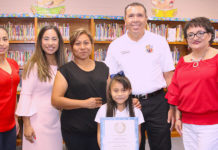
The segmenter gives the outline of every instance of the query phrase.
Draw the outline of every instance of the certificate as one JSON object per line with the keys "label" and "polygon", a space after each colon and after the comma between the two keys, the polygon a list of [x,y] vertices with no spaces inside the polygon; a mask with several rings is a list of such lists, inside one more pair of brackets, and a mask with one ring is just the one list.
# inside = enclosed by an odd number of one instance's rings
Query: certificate
{"label": "certificate", "polygon": [[134,117],[106,117],[100,119],[100,126],[101,136],[100,140],[101,146],[101,150],[137,150],[139,149],[138,128],[138,118]]}

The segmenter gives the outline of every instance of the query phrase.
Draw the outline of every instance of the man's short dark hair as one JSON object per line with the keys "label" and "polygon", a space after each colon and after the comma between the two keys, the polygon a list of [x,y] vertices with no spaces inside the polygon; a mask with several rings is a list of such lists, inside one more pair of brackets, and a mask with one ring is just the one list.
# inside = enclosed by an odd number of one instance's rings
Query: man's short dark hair
{"label": "man's short dark hair", "polygon": [[144,10],[146,16],[146,11],[147,13],[145,6],[143,4],[136,2],[135,2],[128,4],[125,8],[124,17],[126,17],[126,12],[129,7],[134,6],[141,6]]}

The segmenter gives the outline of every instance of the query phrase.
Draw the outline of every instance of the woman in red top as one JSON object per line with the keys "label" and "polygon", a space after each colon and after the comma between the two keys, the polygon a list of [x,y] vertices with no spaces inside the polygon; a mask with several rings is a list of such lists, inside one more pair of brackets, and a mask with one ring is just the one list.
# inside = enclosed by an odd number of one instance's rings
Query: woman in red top
{"label": "woman in red top", "polygon": [[17,128],[17,134],[19,130],[19,126],[18,124],[16,116],[15,118],[16,97],[17,87],[19,83],[20,78],[18,73],[19,71],[19,67],[17,63],[13,60],[5,57],[7,52],[9,48],[9,40],[8,33],[4,28],[0,27],[0,150],[15,150],[16,148],[16,126]]}
{"label": "woman in red top", "polygon": [[168,92],[166,96],[169,104],[176,106],[176,121],[175,128],[183,137],[184,146],[186,150],[218,150],[218,50],[210,46],[213,41],[214,37],[214,30],[209,19],[203,17],[199,17],[193,19],[186,24],[184,28],[184,35],[187,41],[189,48],[192,50],[190,54],[185,56],[181,58],[176,68],[171,84],[168,89]]}

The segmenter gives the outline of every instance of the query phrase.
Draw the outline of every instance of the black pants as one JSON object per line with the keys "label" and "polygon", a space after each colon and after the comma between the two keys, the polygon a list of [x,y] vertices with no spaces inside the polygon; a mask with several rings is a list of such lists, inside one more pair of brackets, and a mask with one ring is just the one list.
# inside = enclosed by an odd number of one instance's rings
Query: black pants
{"label": "black pants", "polygon": [[62,133],[63,139],[65,142],[67,149],[68,150],[99,150],[99,147],[97,143],[97,133],[95,134],[90,134],[92,135],[87,134],[83,134],[70,132],[66,132],[62,130]]}
{"label": "black pants", "polygon": [[150,98],[146,99],[140,99],[140,102],[142,106],[142,111],[145,121],[146,122],[141,125],[141,135],[142,137],[141,141],[140,150],[145,150],[145,130],[147,131],[149,146],[150,144],[150,150],[170,150],[171,148],[170,126],[167,122],[167,121],[169,106],[165,98],[164,99],[165,94],[163,90],[160,93]]}
{"label": "black pants", "polygon": [[0,132],[0,150],[16,150],[16,125],[14,128],[8,131],[4,132]]}

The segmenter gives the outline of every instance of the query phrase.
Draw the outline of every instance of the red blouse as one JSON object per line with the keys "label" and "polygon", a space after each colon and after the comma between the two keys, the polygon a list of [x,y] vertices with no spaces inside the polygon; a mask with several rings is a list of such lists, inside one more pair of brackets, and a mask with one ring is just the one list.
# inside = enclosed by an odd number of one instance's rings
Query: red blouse
{"label": "red blouse", "polygon": [[17,87],[19,83],[20,78],[19,77],[19,67],[16,61],[7,58],[7,60],[10,65],[12,71],[11,74],[10,74],[2,69],[0,67],[0,132],[5,132],[11,130],[15,125],[15,117],[16,97]]}
{"label": "red blouse", "polygon": [[167,100],[168,98],[168,103],[174,105],[178,106],[178,108],[182,113],[182,120],[184,123],[200,125],[205,125],[218,124],[218,54],[210,59],[200,61],[198,67],[193,67],[193,62],[184,62],[183,56],[180,60],[177,66],[171,83],[169,87],[166,96]]}

